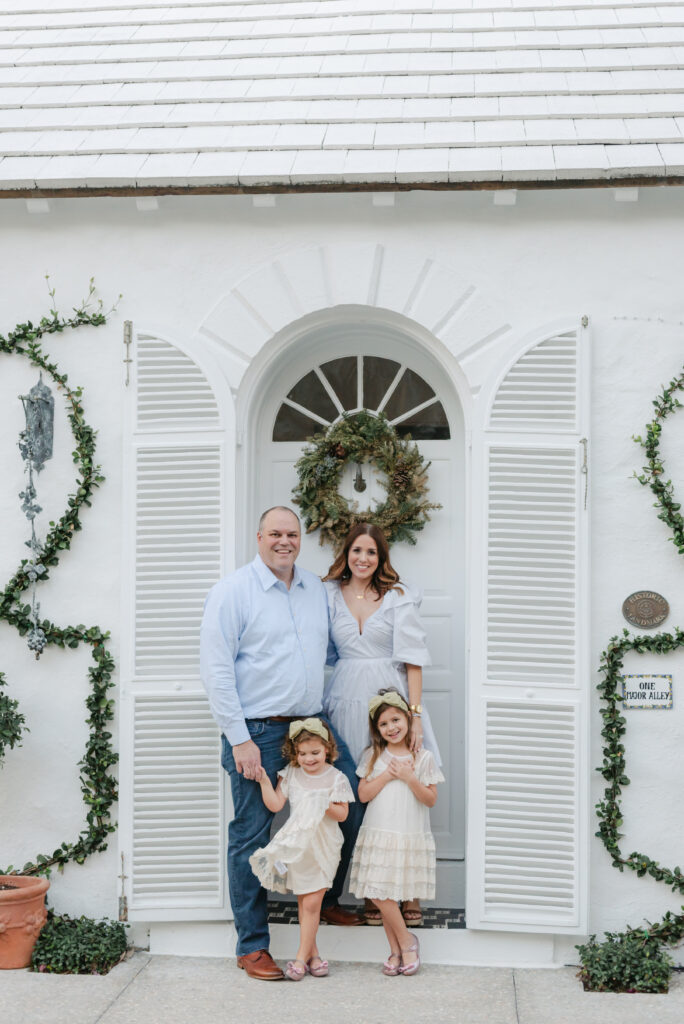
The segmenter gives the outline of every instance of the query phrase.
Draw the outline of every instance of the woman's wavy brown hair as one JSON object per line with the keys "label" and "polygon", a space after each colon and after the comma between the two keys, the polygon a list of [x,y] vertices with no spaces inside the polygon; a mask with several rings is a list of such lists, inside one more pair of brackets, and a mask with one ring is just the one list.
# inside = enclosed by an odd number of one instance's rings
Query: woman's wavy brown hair
{"label": "woman's wavy brown hair", "polygon": [[348,564],[348,554],[355,540],[362,535],[369,536],[375,543],[378,555],[378,564],[370,583],[370,587],[375,590],[378,600],[382,599],[387,591],[396,589],[403,594],[399,575],[393,567],[390,560],[389,548],[385,535],[379,527],[369,523],[358,523],[347,535],[342,550],[330,567],[323,581],[337,581],[344,585],[350,580],[352,575]]}
{"label": "woman's wavy brown hair", "polygon": [[287,737],[283,745],[282,750],[283,755],[291,765],[296,766],[298,763],[297,758],[299,745],[306,740],[317,740],[323,744],[326,749],[326,761],[332,764],[338,757],[338,749],[327,722],[322,722],[328,732],[328,740],[326,741],[316,733],[312,733],[305,729],[298,733],[294,739]]}

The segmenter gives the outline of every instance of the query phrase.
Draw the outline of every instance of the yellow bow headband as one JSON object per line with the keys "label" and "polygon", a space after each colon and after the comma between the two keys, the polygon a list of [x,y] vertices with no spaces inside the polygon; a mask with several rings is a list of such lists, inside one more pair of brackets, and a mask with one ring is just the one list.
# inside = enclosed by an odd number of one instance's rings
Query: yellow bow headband
{"label": "yellow bow headband", "polygon": [[378,694],[372,697],[369,702],[369,716],[373,719],[378,708],[384,704],[393,706],[399,708],[410,716],[409,706],[398,692],[391,691],[382,694]]}
{"label": "yellow bow headband", "polygon": [[289,738],[293,740],[304,730],[311,733],[318,735],[327,743],[329,739],[329,735],[328,731],[319,718],[307,718],[306,719],[293,721],[289,727]]}

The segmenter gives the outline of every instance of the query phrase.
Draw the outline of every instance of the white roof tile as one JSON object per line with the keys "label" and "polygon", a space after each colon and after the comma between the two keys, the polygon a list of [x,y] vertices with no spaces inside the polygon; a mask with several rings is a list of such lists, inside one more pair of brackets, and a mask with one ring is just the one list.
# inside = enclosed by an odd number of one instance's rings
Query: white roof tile
{"label": "white roof tile", "polygon": [[247,153],[239,173],[239,183],[248,186],[267,186],[275,184],[286,185],[291,184],[290,171],[297,155],[297,151],[284,151],[251,152]]}
{"label": "white roof tile", "polygon": [[344,181],[347,152],[343,148],[334,150],[314,151],[299,152],[297,155],[291,169],[291,180],[293,184],[308,184],[316,182],[337,183]]}
{"label": "white roof tile", "polygon": [[677,144],[663,144],[658,147],[661,156],[665,163],[666,173],[680,175],[684,174],[684,142]]}
{"label": "white roof tile", "polygon": [[580,146],[558,146],[553,148],[553,153],[557,176],[573,179],[578,178],[599,178],[606,177],[610,166],[606,152],[607,147],[603,145],[584,145]]}
{"label": "white roof tile", "polygon": [[405,150],[399,152],[396,167],[396,182],[410,182],[415,180],[416,175],[434,172],[435,163],[437,160],[442,168],[438,177],[433,177],[432,181],[445,182],[449,181],[448,163],[449,149],[445,148],[435,150]]}
{"label": "white roof tile", "polygon": [[662,173],[664,169],[664,160],[660,154],[658,146],[654,144],[628,144],[624,145],[606,146],[609,168],[622,174],[629,174],[634,175],[641,174]]}
{"label": "white roof tile", "polygon": [[12,9],[0,11],[0,157],[0,188],[29,188],[39,180],[46,187],[154,184],[238,184],[249,185],[372,182],[509,181],[681,174],[684,139],[684,5],[646,0],[598,0],[581,6],[576,0],[434,0],[420,7],[412,0],[395,0],[384,10],[370,0],[253,0],[242,4],[225,0],[173,0],[139,7],[127,0],[84,0],[70,7],[42,0],[13,0]]}
{"label": "white roof tile", "polygon": [[45,157],[26,157],[8,156],[0,160],[0,187],[7,189],[22,188],[36,188],[36,180],[41,169],[47,161]]}

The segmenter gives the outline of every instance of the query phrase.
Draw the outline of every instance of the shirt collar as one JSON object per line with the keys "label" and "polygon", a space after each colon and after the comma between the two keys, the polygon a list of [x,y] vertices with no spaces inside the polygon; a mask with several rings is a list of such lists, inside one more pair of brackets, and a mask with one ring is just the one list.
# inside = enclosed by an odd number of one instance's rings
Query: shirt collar
{"label": "shirt collar", "polygon": [[[252,565],[261,584],[264,590],[267,591],[278,582],[282,582],[265,564],[258,552],[252,564]],[[295,562],[292,586],[304,586],[304,581],[302,575]]]}

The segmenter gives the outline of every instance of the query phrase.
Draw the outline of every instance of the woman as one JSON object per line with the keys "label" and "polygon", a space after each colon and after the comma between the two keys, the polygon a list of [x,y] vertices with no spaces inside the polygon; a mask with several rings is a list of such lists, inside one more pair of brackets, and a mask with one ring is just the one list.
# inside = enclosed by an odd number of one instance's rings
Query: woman
{"label": "woman", "polygon": [[[420,597],[405,584],[391,565],[387,541],[381,530],[372,524],[360,523],[349,532],[341,552],[324,578],[329,602],[331,646],[328,660],[335,667],[324,693],[324,711],[358,763],[364,749],[369,746],[368,701],[379,689],[394,687],[404,696],[412,710],[410,749],[417,753],[425,745],[440,763],[438,748],[428,715],[421,707],[422,687],[422,667],[431,663],[425,644],[425,635],[418,613]],[[416,900],[401,907],[407,924],[415,926],[422,924],[422,913]],[[365,913],[367,924],[381,924],[380,914],[368,904]]]}

